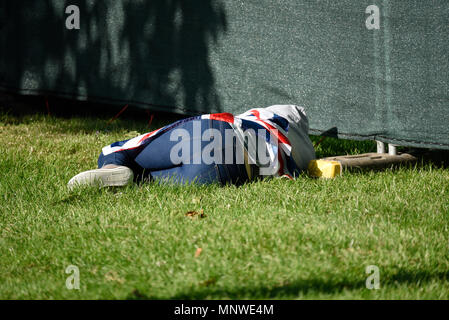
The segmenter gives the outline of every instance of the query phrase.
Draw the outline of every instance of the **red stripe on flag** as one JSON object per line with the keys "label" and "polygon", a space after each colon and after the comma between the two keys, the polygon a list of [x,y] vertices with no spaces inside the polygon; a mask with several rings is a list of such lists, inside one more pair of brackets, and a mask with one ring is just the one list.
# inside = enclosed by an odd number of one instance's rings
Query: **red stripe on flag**
{"label": "red stripe on flag", "polygon": [[259,111],[255,110],[251,110],[251,113],[260,121],[267,126],[270,130],[276,137],[280,142],[285,144],[290,145],[290,143],[287,137],[284,135],[277,129],[261,119]]}
{"label": "red stripe on flag", "polygon": [[215,120],[217,120],[226,122],[230,123],[234,123],[234,118],[233,114],[229,113],[216,113],[214,114],[210,114],[210,119]]}
{"label": "red stripe on flag", "polygon": [[152,134],[161,129],[157,129],[157,130],[152,131],[146,134],[140,139],[138,143],[140,143],[151,136]]}
{"label": "red stripe on flag", "polygon": [[278,152],[278,159],[280,166],[278,172],[278,174],[281,176],[284,172],[284,166],[282,156],[280,152]]}

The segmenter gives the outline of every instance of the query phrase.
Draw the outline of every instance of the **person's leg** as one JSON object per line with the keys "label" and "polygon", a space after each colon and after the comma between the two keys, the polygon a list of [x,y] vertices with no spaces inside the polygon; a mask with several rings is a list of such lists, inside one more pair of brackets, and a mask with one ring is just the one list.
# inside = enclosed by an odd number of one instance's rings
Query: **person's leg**
{"label": "person's leg", "polygon": [[[236,146],[233,140],[226,142],[226,130],[233,130],[228,123],[221,121],[206,119],[201,120],[191,120],[175,128],[183,130],[182,138],[182,142],[186,148],[180,151],[188,152],[188,156],[178,153],[181,141],[177,139],[178,133],[170,131],[162,135],[150,143],[135,159],[136,163],[149,170],[153,180],[161,182],[170,182],[175,184],[192,183],[204,184],[217,183],[225,184],[230,183],[239,184],[249,180],[244,164],[237,164],[235,163],[225,164],[225,157],[230,148],[234,154],[233,158],[235,162],[235,158]],[[209,155],[214,159],[218,159],[220,161],[205,161],[203,152],[208,145],[210,146],[211,142],[218,143]],[[205,132],[210,129],[213,129],[220,134],[216,141],[215,135],[209,142],[209,139],[203,139]],[[214,152],[218,152],[222,155],[216,158]],[[218,138],[222,138],[219,142]]]}
{"label": "person's leg", "polygon": [[[99,186],[123,186],[132,182],[135,175],[133,161],[125,151],[120,151],[105,156],[101,153],[98,160],[98,169],[95,169],[82,172],[73,177],[68,183],[69,189],[73,189],[76,186],[82,185]],[[138,168],[135,170],[139,171]]]}
{"label": "person's leg", "polygon": [[134,160],[137,164],[150,172],[152,180],[160,182],[168,182],[176,184],[193,183],[205,184],[219,182],[218,172],[215,164],[207,164],[201,161],[201,151],[205,144],[201,140],[202,135],[210,126],[210,119],[193,119],[180,124],[155,139],[144,148]]}
{"label": "person's leg", "polygon": [[[229,140],[229,136],[233,136],[231,133],[226,139],[226,130],[233,130],[231,126],[228,123],[220,121],[212,121],[212,127],[220,131],[223,137],[222,144],[223,148],[222,153],[222,157],[223,161],[219,164],[217,164],[217,168],[219,173],[220,179],[221,184],[225,185],[228,184],[232,184],[239,185],[249,181],[250,179],[247,170],[243,161],[244,156],[243,153],[243,146],[237,143],[237,140],[233,138]],[[228,160],[233,160],[229,163],[225,160],[230,152],[230,156]]]}
{"label": "person's leg", "polygon": [[128,184],[133,181],[134,174],[132,170],[125,166],[120,166],[112,164],[107,164],[101,168],[82,172],[71,178],[68,184],[69,189],[73,188],[80,185],[100,186],[123,186]]}
{"label": "person's leg", "polygon": [[[98,160],[98,169],[83,172],[72,178],[69,182],[70,188],[77,184],[82,184],[108,186],[118,186],[127,184],[133,180],[133,176],[145,177],[145,171],[154,181],[171,181],[175,183],[194,183],[204,184],[217,183],[226,184],[230,183],[239,184],[249,180],[244,164],[236,163],[226,164],[225,160],[227,149],[231,149],[234,154],[233,158],[235,162],[236,147],[234,140],[226,141],[226,130],[233,130],[230,125],[222,121],[206,119],[200,120],[190,120],[177,126],[158,137],[151,142],[141,151],[129,150],[114,152],[105,156],[101,153]],[[209,129],[216,129],[221,135],[221,144],[212,150],[210,156],[214,158],[214,152],[221,152],[220,162],[205,162],[203,158],[203,149],[211,143],[208,139],[203,142],[203,133]],[[187,135],[182,142],[189,146],[186,151],[187,155],[181,159],[174,159],[172,151],[181,141],[172,138],[172,132],[177,129],[183,130]]]}

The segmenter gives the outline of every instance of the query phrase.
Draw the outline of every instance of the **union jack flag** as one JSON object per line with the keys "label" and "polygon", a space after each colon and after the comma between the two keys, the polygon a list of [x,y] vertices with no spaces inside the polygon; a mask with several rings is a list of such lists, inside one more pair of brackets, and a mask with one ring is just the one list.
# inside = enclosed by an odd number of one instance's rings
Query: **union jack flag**
{"label": "union jack flag", "polygon": [[[264,132],[266,137],[264,137],[266,149],[270,156],[270,163],[268,168],[264,168],[274,176],[286,176],[290,178],[298,174],[300,170],[291,156],[291,151],[292,147],[287,135],[289,127],[289,121],[285,118],[264,108],[255,108],[237,116],[230,113],[218,113],[202,115],[183,119],[151,132],[140,135],[132,139],[116,142],[103,148],[102,151],[104,155],[125,150],[134,150],[137,152],[144,149],[149,143],[161,135],[175,128],[185,122],[195,120],[209,119],[226,122],[242,137],[247,130],[252,129],[252,132]],[[251,162],[257,164],[257,156],[251,152],[247,152]],[[247,146],[247,151],[253,150]]]}

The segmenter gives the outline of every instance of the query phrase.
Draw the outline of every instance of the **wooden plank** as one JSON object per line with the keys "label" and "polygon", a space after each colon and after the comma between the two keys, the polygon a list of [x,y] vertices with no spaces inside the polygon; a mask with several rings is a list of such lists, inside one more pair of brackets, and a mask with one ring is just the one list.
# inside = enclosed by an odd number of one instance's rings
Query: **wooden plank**
{"label": "wooden plank", "polygon": [[358,168],[383,168],[402,163],[413,162],[417,160],[417,158],[408,153],[404,153],[395,155],[391,155],[384,153],[364,153],[366,154],[351,155],[330,157],[324,158],[320,160],[339,161],[343,169]]}

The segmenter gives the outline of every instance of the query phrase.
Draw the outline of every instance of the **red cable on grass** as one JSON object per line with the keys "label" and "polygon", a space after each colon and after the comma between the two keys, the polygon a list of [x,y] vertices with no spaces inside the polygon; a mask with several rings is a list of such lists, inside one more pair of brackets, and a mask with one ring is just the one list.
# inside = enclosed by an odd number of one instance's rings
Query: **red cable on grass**
{"label": "red cable on grass", "polygon": [[46,98],[45,96],[45,103],[48,115],[49,116],[51,116],[49,105],[47,96]]}
{"label": "red cable on grass", "polygon": [[148,110],[146,110],[147,115],[151,118],[150,119],[148,123],[148,127],[151,127],[152,122],[154,118],[154,114],[150,113],[150,111]]}
{"label": "red cable on grass", "polygon": [[320,143],[321,145],[321,143],[326,137],[327,136],[322,136],[322,137],[319,141],[315,143],[314,148],[315,149]]}
{"label": "red cable on grass", "polygon": [[107,124],[108,124],[108,125],[114,121],[127,109],[128,105],[127,103],[113,118],[109,120]]}

